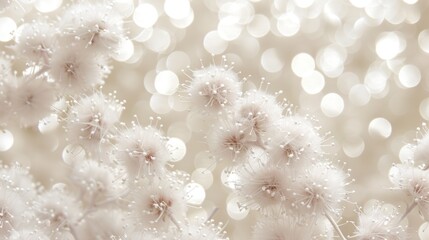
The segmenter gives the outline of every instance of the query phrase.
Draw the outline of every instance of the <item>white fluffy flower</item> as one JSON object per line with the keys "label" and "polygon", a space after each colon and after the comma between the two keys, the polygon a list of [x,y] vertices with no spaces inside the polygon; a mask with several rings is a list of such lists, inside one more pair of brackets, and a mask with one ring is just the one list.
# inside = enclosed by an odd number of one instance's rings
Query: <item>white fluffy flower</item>
{"label": "white fluffy flower", "polygon": [[211,132],[208,138],[208,143],[210,150],[215,157],[221,160],[233,161],[234,162],[240,159],[245,156],[253,145],[254,144],[254,140],[251,135],[247,134],[242,124],[228,121],[223,121],[219,127],[211,129]]}
{"label": "white fluffy flower", "polygon": [[317,163],[310,166],[306,169],[297,177],[292,189],[295,207],[302,213],[307,213],[319,216],[326,214],[333,214],[338,215],[341,211],[341,207],[340,203],[346,198],[347,193],[345,187],[347,185],[346,181],[347,175],[341,170],[328,163]]}
{"label": "white fluffy flower", "polygon": [[84,96],[75,101],[69,112],[67,119],[67,129],[71,140],[80,143],[88,149],[94,151],[98,148],[99,144],[108,139],[108,134],[112,129],[115,124],[119,121],[123,108],[122,104],[113,96],[106,96],[99,92],[93,94],[88,96]]}
{"label": "white fluffy flower", "polygon": [[53,50],[56,46],[55,30],[50,24],[39,22],[33,22],[35,23],[24,24],[21,28],[20,33],[17,38],[17,43],[15,47],[15,50],[24,57],[34,62],[42,62],[47,65]]}
{"label": "white fluffy flower", "polygon": [[26,220],[23,214],[27,210],[27,206],[23,199],[22,199],[20,195],[12,191],[8,190],[4,184],[0,184],[0,236],[9,236],[13,230],[23,224]]}
{"label": "white fluffy flower", "polygon": [[109,4],[104,4],[85,2],[81,2],[81,3],[74,5],[67,10],[60,23],[60,29],[65,38],[72,46],[76,46],[79,49],[86,49],[98,53],[107,55],[116,51],[123,36],[122,18],[116,13],[114,8]]}
{"label": "white fluffy flower", "polygon": [[245,93],[243,97],[238,100],[236,106],[235,105],[236,110],[237,120],[242,123],[246,130],[247,134],[254,135],[261,141],[265,139],[261,138],[267,133],[265,137],[269,137],[274,130],[273,126],[276,122],[282,118],[282,114],[283,110],[282,106],[276,102],[275,96],[266,93],[258,90],[252,90]]}
{"label": "white fluffy flower", "polygon": [[323,221],[319,221],[315,223],[298,223],[297,220],[291,217],[283,217],[271,218],[266,218],[262,220],[258,221],[253,231],[252,240],[320,240],[329,240],[333,239],[332,229]]}
{"label": "white fluffy flower", "polygon": [[201,111],[209,113],[217,113],[221,111],[226,107],[234,105],[241,93],[241,84],[238,79],[237,74],[230,69],[226,69],[222,67],[215,66],[211,66],[200,70],[194,71],[192,80],[187,89],[187,92],[189,96],[192,107],[197,111]]}
{"label": "white fluffy flower", "polygon": [[359,213],[359,223],[355,234],[358,240],[401,240],[406,239],[406,233],[403,227],[398,224],[399,219],[397,210],[395,209],[390,210],[382,205],[381,203],[376,203],[372,208],[365,212]]}
{"label": "white fluffy flower", "polygon": [[48,115],[51,111],[51,107],[55,100],[55,92],[52,86],[43,78],[38,78],[34,79],[31,75],[20,78],[17,78],[13,81],[11,81],[8,89],[8,96],[10,103],[11,112],[18,120],[21,125],[26,126],[32,126],[38,123],[40,119]]}
{"label": "white fluffy flower", "polygon": [[280,168],[274,165],[269,165],[251,166],[248,164],[239,168],[239,179],[237,185],[237,189],[240,196],[244,199],[243,206],[267,212],[271,210],[278,211],[279,209],[283,209],[290,204],[286,202],[290,199],[289,186],[291,183],[290,173],[285,169]]}
{"label": "white fluffy flower", "polygon": [[78,229],[79,235],[79,239],[84,240],[93,240],[122,239],[126,234],[127,229],[125,220],[126,216],[125,212],[121,210],[117,209],[99,209],[99,210],[89,213],[85,219],[89,224],[82,224],[82,228]]}
{"label": "white fluffy flower", "polygon": [[144,128],[139,125],[135,125],[121,132],[117,140],[115,157],[125,166],[130,178],[132,179],[138,177],[146,177],[163,176],[165,165],[170,158],[165,139],[160,131],[150,126]]}
{"label": "white fluffy flower", "polygon": [[186,209],[184,191],[181,186],[174,182],[154,179],[154,182],[146,182],[137,188],[132,197],[131,204],[130,202],[131,219],[136,229],[142,229],[146,227],[165,228],[173,224],[177,224],[185,217]]}
{"label": "white fluffy flower", "polygon": [[87,89],[92,88],[103,83],[104,74],[104,70],[103,68],[104,62],[102,58],[93,56],[87,52],[83,51],[79,51],[72,49],[59,49],[54,54],[50,66],[50,75],[58,85],[61,91],[68,93],[75,93]]}
{"label": "white fluffy flower", "polygon": [[290,165],[297,168],[299,166],[304,167],[311,162],[321,154],[321,144],[322,140],[309,121],[299,116],[291,116],[283,119],[278,123],[278,128],[271,137],[268,146],[268,151],[271,155],[271,159],[277,164],[286,165]]}

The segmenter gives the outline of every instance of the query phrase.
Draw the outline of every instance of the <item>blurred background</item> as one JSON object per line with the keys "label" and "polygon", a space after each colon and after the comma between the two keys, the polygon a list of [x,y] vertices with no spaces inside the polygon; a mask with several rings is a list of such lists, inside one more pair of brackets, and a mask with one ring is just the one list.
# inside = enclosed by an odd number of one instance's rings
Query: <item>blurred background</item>
{"label": "blurred background", "polygon": [[[129,39],[123,41],[120,52],[111,61],[112,71],[102,92],[116,92],[118,99],[126,100],[122,121],[128,123],[137,117],[142,125],[149,124],[149,118],[160,116],[163,130],[168,137],[173,137],[180,156],[174,164],[176,169],[187,171],[205,190],[205,198],[201,208],[190,209],[190,215],[208,215],[215,207],[220,208],[213,219],[227,223],[228,236],[232,239],[247,239],[258,214],[240,211],[236,206],[235,199],[221,175],[226,163],[215,163],[209,156],[204,138],[208,126],[201,117],[188,111],[189,106],[183,99],[183,87],[193,70],[214,64],[229,64],[245,80],[245,89],[259,87],[261,80],[269,93],[280,92],[279,100],[286,98],[300,114],[309,114],[319,121],[321,134],[330,133],[326,138],[328,158],[345,162],[345,169],[350,168],[355,182],[349,186],[351,203],[344,203],[346,210],[341,221],[345,233],[352,235],[355,227],[346,221],[356,221],[357,204],[363,206],[374,198],[400,207],[403,212],[409,200],[403,193],[393,190],[388,177],[391,165],[410,158],[412,152],[404,146],[417,138],[416,128],[429,119],[429,83],[428,78],[429,30],[428,1],[423,0],[166,0],[113,0],[115,9],[125,18],[124,26]],[[61,123],[58,128],[45,132],[36,127],[22,129],[17,126],[5,126],[0,138],[6,146],[13,134],[13,145],[0,153],[0,160],[5,163],[17,161],[31,167],[31,171],[43,185],[49,186],[58,181],[67,182],[68,165],[63,162],[63,150],[68,145]],[[45,18],[54,21],[71,2],[59,0],[27,0],[12,2],[13,6],[0,13],[0,48],[8,54],[13,43],[13,34],[25,22]],[[415,210],[409,217],[410,232],[415,240],[417,231],[423,221]],[[17,58],[13,67],[18,71],[23,69],[24,63]]]}

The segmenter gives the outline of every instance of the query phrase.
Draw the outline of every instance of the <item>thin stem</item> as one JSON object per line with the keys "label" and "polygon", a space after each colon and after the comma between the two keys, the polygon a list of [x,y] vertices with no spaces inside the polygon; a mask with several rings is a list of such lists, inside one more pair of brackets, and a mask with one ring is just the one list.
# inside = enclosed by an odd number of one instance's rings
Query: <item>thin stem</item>
{"label": "thin stem", "polygon": [[338,225],[329,213],[325,212],[325,215],[326,217],[334,228],[342,240],[347,240],[347,239],[342,232]]}
{"label": "thin stem", "polygon": [[215,214],[218,210],[220,208],[215,207],[214,209],[208,217],[206,221],[206,222],[212,219]]}
{"label": "thin stem", "polygon": [[417,202],[414,201],[411,205],[409,205],[404,213],[398,222],[398,224],[404,219],[405,219],[408,214],[417,206]]}

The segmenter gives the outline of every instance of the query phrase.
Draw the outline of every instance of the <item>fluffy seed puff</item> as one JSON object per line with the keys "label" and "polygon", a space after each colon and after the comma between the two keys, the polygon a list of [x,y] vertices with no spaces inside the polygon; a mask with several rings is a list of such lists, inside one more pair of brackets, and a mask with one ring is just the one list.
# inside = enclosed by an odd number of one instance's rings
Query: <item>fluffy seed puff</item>
{"label": "fluffy seed puff", "polygon": [[327,163],[319,163],[313,164],[307,168],[298,176],[297,176],[295,181],[291,188],[293,199],[293,207],[301,213],[305,214],[306,213],[316,217],[326,215],[324,214],[333,215],[340,215],[342,210],[341,205],[342,201],[345,200],[347,196],[347,192],[345,188],[348,183],[346,182],[347,174],[342,171],[331,164],[326,162]]}
{"label": "fluffy seed puff", "polygon": [[193,109],[197,111],[208,113],[218,113],[223,111],[227,107],[233,106],[241,94],[241,83],[238,78],[237,74],[230,69],[226,69],[218,66],[211,66],[200,70],[194,71],[192,80],[186,90]]}
{"label": "fluffy seed puff", "polygon": [[333,239],[333,233],[332,229],[327,222],[323,221],[319,221],[314,224],[296,222],[298,220],[291,217],[282,216],[278,218],[265,218],[259,221],[254,228],[251,240],[308,240],[329,240]]}
{"label": "fluffy seed puff", "polygon": [[185,217],[187,207],[186,206],[184,189],[182,185],[175,182],[164,180],[159,180],[155,179],[155,181],[146,181],[137,188],[135,192],[131,194],[132,198],[129,207],[131,224],[138,230],[142,230],[145,228],[149,228],[166,229],[174,224],[178,227]]}
{"label": "fluffy seed puff", "polygon": [[399,219],[397,210],[394,208],[388,207],[390,208],[385,207],[382,203],[378,202],[366,211],[359,214],[359,223],[356,229],[355,236],[357,240],[400,240],[407,239],[405,230],[402,226],[398,224]]}
{"label": "fluffy seed puff", "polygon": [[319,157],[322,151],[321,148],[322,139],[309,121],[302,117],[296,116],[290,116],[284,118],[278,122],[276,131],[270,136],[271,138],[268,144],[268,151],[274,163],[278,165],[286,165],[298,168],[306,166]]}
{"label": "fluffy seed puff", "polygon": [[89,151],[94,154],[98,153],[97,150],[99,150],[102,144],[110,138],[109,134],[115,124],[119,121],[123,108],[123,103],[117,100],[113,94],[106,96],[99,92],[95,92],[94,94],[87,96],[83,96],[76,100],[74,100],[67,117],[67,124],[66,128],[71,141],[79,143]]}
{"label": "fluffy seed puff", "polygon": [[243,159],[252,147],[256,145],[256,140],[252,136],[247,133],[245,127],[240,123],[234,122],[230,120],[220,121],[220,126],[212,128],[207,139],[209,147],[211,152],[216,158],[220,160],[224,160],[233,162],[237,162]]}
{"label": "fluffy seed puff", "polygon": [[60,23],[60,30],[65,40],[69,42],[74,48],[91,51],[97,54],[108,55],[118,50],[119,44],[123,36],[123,21],[119,14],[116,13],[114,8],[109,4],[83,2],[75,5],[69,8],[65,13]]}
{"label": "fluffy seed puff", "polygon": [[8,189],[5,185],[0,183],[0,236],[8,236],[17,228],[23,225],[26,221],[25,211],[29,208],[28,207],[25,202],[18,193],[16,193]]}
{"label": "fluffy seed puff", "polygon": [[17,77],[12,81],[8,82],[7,88],[8,100],[10,104],[11,114],[18,120],[21,125],[26,127],[36,125],[40,119],[48,115],[51,111],[51,107],[56,99],[55,92],[53,86],[49,83],[48,83],[44,77],[34,78],[30,74],[29,76]]}
{"label": "fluffy seed puff", "polygon": [[39,22],[35,22],[33,23],[25,24],[20,28],[22,29],[16,39],[16,44],[14,48],[17,53],[31,61],[38,63],[40,62],[45,64],[49,64],[50,57],[57,45],[55,35],[56,33],[54,27],[47,23]]}
{"label": "fluffy seed puff", "polygon": [[237,122],[241,122],[246,131],[250,135],[254,135],[258,142],[265,142],[266,140],[275,130],[273,127],[278,120],[282,118],[283,107],[277,103],[275,96],[266,93],[258,90],[252,90],[245,93],[244,96],[239,99],[235,107],[236,119]]}
{"label": "fluffy seed puff", "polygon": [[49,73],[52,78],[60,90],[66,93],[77,93],[80,91],[95,87],[104,83],[104,78],[107,72],[104,59],[101,57],[94,56],[87,52],[83,51],[77,51],[73,49],[58,49],[54,54],[51,61]]}
{"label": "fluffy seed puff", "polygon": [[84,160],[76,163],[71,174],[71,177],[74,182],[81,190],[82,198],[86,201],[89,206],[95,206],[103,203],[107,201],[116,199],[120,196],[122,192],[125,192],[125,188],[118,179],[119,179],[114,169],[104,164],[97,161],[91,160]]}
{"label": "fluffy seed puff", "polygon": [[390,175],[392,181],[395,187],[403,191],[412,198],[412,205],[418,206],[421,213],[427,221],[429,218],[429,174],[428,172],[415,167],[402,165],[396,165],[394,168],[398,170],[396,175]]}
{"label": "fluffy seed puff", "polygon": [[249,164],[244,164],[238,171],[239,181],[235,184],[239,195],[245,200],[240,204],[244,207],[259,210],[263,213],[266,214],[278,213],[280,210],[283,214],[290,205],[290,186],[292,182],[292,179],[288,170],[280,168],[274,165],[261,165],[253,164],[256,166],[252,166]]}
{"label": "fluffy seed puff", "polygon": [[123,130],[118,137],[115,152],[116,159],[124,165],[126,169],[130,179],[142,177],[147,177],[151,178],[156,176],[161,177],[165,170],[165,165],[170,159],[169,151],[166,146],[166,139],[160,131],[150,126],[145,127],[135,124],[130,128]]}

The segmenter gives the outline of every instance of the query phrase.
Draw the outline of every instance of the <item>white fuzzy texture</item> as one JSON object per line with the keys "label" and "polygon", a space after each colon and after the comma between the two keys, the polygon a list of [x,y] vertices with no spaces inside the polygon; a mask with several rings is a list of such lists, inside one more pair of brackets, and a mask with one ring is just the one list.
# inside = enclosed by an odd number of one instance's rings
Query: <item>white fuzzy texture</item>
{"label": "white fuzzy texture", "polygon": [[253,231],[252,240],[329,240],[333,239],[332,235],[332,230],[326,223],[322,221],[314,223],[308,224],[302,223],[298,223],[295,218],[289,217],[278,217],[276,218],[266,218],[258,221]]}
{"label": "white fuzzy texture", "polygon": [[27,211],[27,206],[24,201],[19,194],[12,191],[8,190],[4,184],[0,184],[0,236],[9,236],[13,230],[19,227],[24,224],[26,220],[23,215],[26,209]]}
{"label": "white fuzzy texture", "polygon": [[230,69],[226,69],[222,67],[215,66],[211,66],[200,70],[194,71],[192,81],[188,87],[187,92],[189,96],[192,108],[197,111],[201,111],[209,113],[217,113],[223,110],[227,107],[233,106],[241,93],[241,84],[238,79],[237,74]]}
{"label": "white fuzzy texture", "polygon": [[91,150],[98,149],[97,145],[108,139],[108,134],[115,124],[119,121],[123,108],[122,104],[118,102],[114,97],[106,96],[99,92],[97,92],[91,95],[83,97],[76,101],[70,110],[67,119],[67,127],[71,141],[79,142],[88,149]]}
{"label": "white fuzzy texture", "polygon": [[125,220],[126,216],[124,212],[118,209],[112,209],[101,209],[89,214],[87,218],[86,218],[89,224],[84,224],[78,231],[79,239],[84,240],[89,240],[120,239],[126,235],[126,224]]}
{"label": "white fuzzy texture", "polygon": [[53,187],[53,188],[39,195],[34,204],[34,210],[37,221],[40,225],[39,226],[50,235],[52,234],[54,235],[58,234],[61,235],[65,232],[69,232],[70,228],[74,226],[79,218],[82,214],[81,206],[79,201],[68,192],[64,189],[59,187]]}
{"label": "white fuzzy texture", "polygon": [[32,228],[25,229],[21,229],[17,231],[13,231],[13,232],[10,237],[9,240],[50,240],[50,238],[42,231],[34,228],[34,226],[30,227]]}
{"label": "white fuzzy texture", "polygon": [[292,187],[292,191],[294,196],[294,205],[302,214],[306,213],[318,216],[329,214],[339,215],[341,212],[341,203],[346,197],[346,174],[341,170],[328,163],[318,163],[310,166],[301,174],[297,177],[295,183]]}
{"label": "white fuzzy texture", "polygon": [[71,177],[74,182],[81,190],[83,196],[82,198],[89,202],[90,205],[99,203],[105,201],[109,199],[114,199],[119,197],[122,187],[119,180],[115,180],[116,176],[114,170],[106,165],[94,160],[83,160],[76,163],[72,172]]}
{"label": "white fuzzy texture", "polygon": [[265,145],[267,141],[275,131],[275,125],[282,117],[283,107],[277,103],[275,96],[269,94],[259,90],[252,90],[245,93],[237,102],[235,106],[235,117],[236,121],[241,123],[246,134],[252,137],[257,144],[261,147]]}
{"label": "white fuzzy texture", "polygon": [[17,78],[9,84],[8,92],[8,99],[10,102],[10,108],[12,113],[22,126],[33,126],[37,124],[39,120],[48,115],[51,111],[51,107],[55,100],[55,92],[53,87],[43,78],[37,78],[35,79],[28,75],[27,77]]}
{"label": "white fuzzy texture", "polygon": [[56,46],[55,29],[50,25],[46,23],[40,22],[36,22],[34,23],[24,24],[21,31],[16,40],[17,41],[15,49],[19,54],[29,60],[37,63],[41,62],[47,64],[53,51]]}
{"label": "white fuzzy texture", "polygon": [[385,209],[381,203],[377,203],[370,209],[366,212],[359,213],[359,222],[356,233],[357,240],[401,240],[406,239],[406,233],[403,227],[398,224],[399,219],[397,210],[395,208],[393,211]]}
{"label": "white fuzzy texture", "polygon": [[243,206],[258,210],[262,210],[264,213],[276,211],[283,209],[289,205],[288,201],[290,198],[288,190],[291,183],[290,173],[285,169],[279,168],[275,165],[261,166],[252,166],[246,165],[239,168],[239,180],[237,185],[238,193],[244,199]]}
{"label": "white fuzzy texture", "polygon": [[251,135],[247,134],[242,124],[228,121],[223,121],[219,127],[211,129],[211,132],[208,138],[208,144],[211,152],[217,159],[235,162],[242,159],[247,153],[253,144],[254,140]]}
{"label": "white fuzzy texture", "polygon": [[123,36],[122,18],[116,13],[114,8],[109,4],[82,2],[82,3],[71,6],[65,13],[60,24],[60,30],[66,40],[74,47],[91,51],[97,54],[101,54],[108,55],[118,50],[119,44]]}
{"label": "white fuzzy texture", "polygon": [[132,223],[136,228],[141,230],[145,227],[152,227],[160,229],[164,229],[174,225],[185,218],[186,208],[183,189],[175,183],[163,180],[155,180],[152,182],[146,182],[139,187],[133,195],[130,205],[130,211]]}
{"label": "white fuzzy texture", "polygon": [[414,160],[419,163],[423,163],[427,168],[429,165],[429,134],[426,133],[421,139],[419,139],[414,151]]}
{"label": "white fuzzy texture", "polygon": [[117,140],[115,156],[125,167],[131,180],[137,177],[152,177],[156,176],[161,177],[164,173],[166,164],[170,158],[166,144],[166,140],[160,131],[152,127],[143,127],[136,125],[121,132]]}
{"label": "white fuzzy texture", "polygon": [[104,72],[103,68],[104,62],[102,58],[93,56],[87,52],[83,51],[78,51],[71,49],[59,49],[54,54],[50,66],[51,68],[49,72],[54,81],[58,86],[60,90],[66,93],[76,93],[83,90],[91,88],[104,83]]}
{"label": "white fuzzy texture", "polygon": [[321,147],[322,139],[308,120],[298,116],[290,116],[282,119],[278,124],[278,129],[270,136],[271,138],[268,145],[268,151],[270,154],[273,162],[280,165],[289,165],[295,168],[301,168],[306,166],[318,158],[322,152]]}

